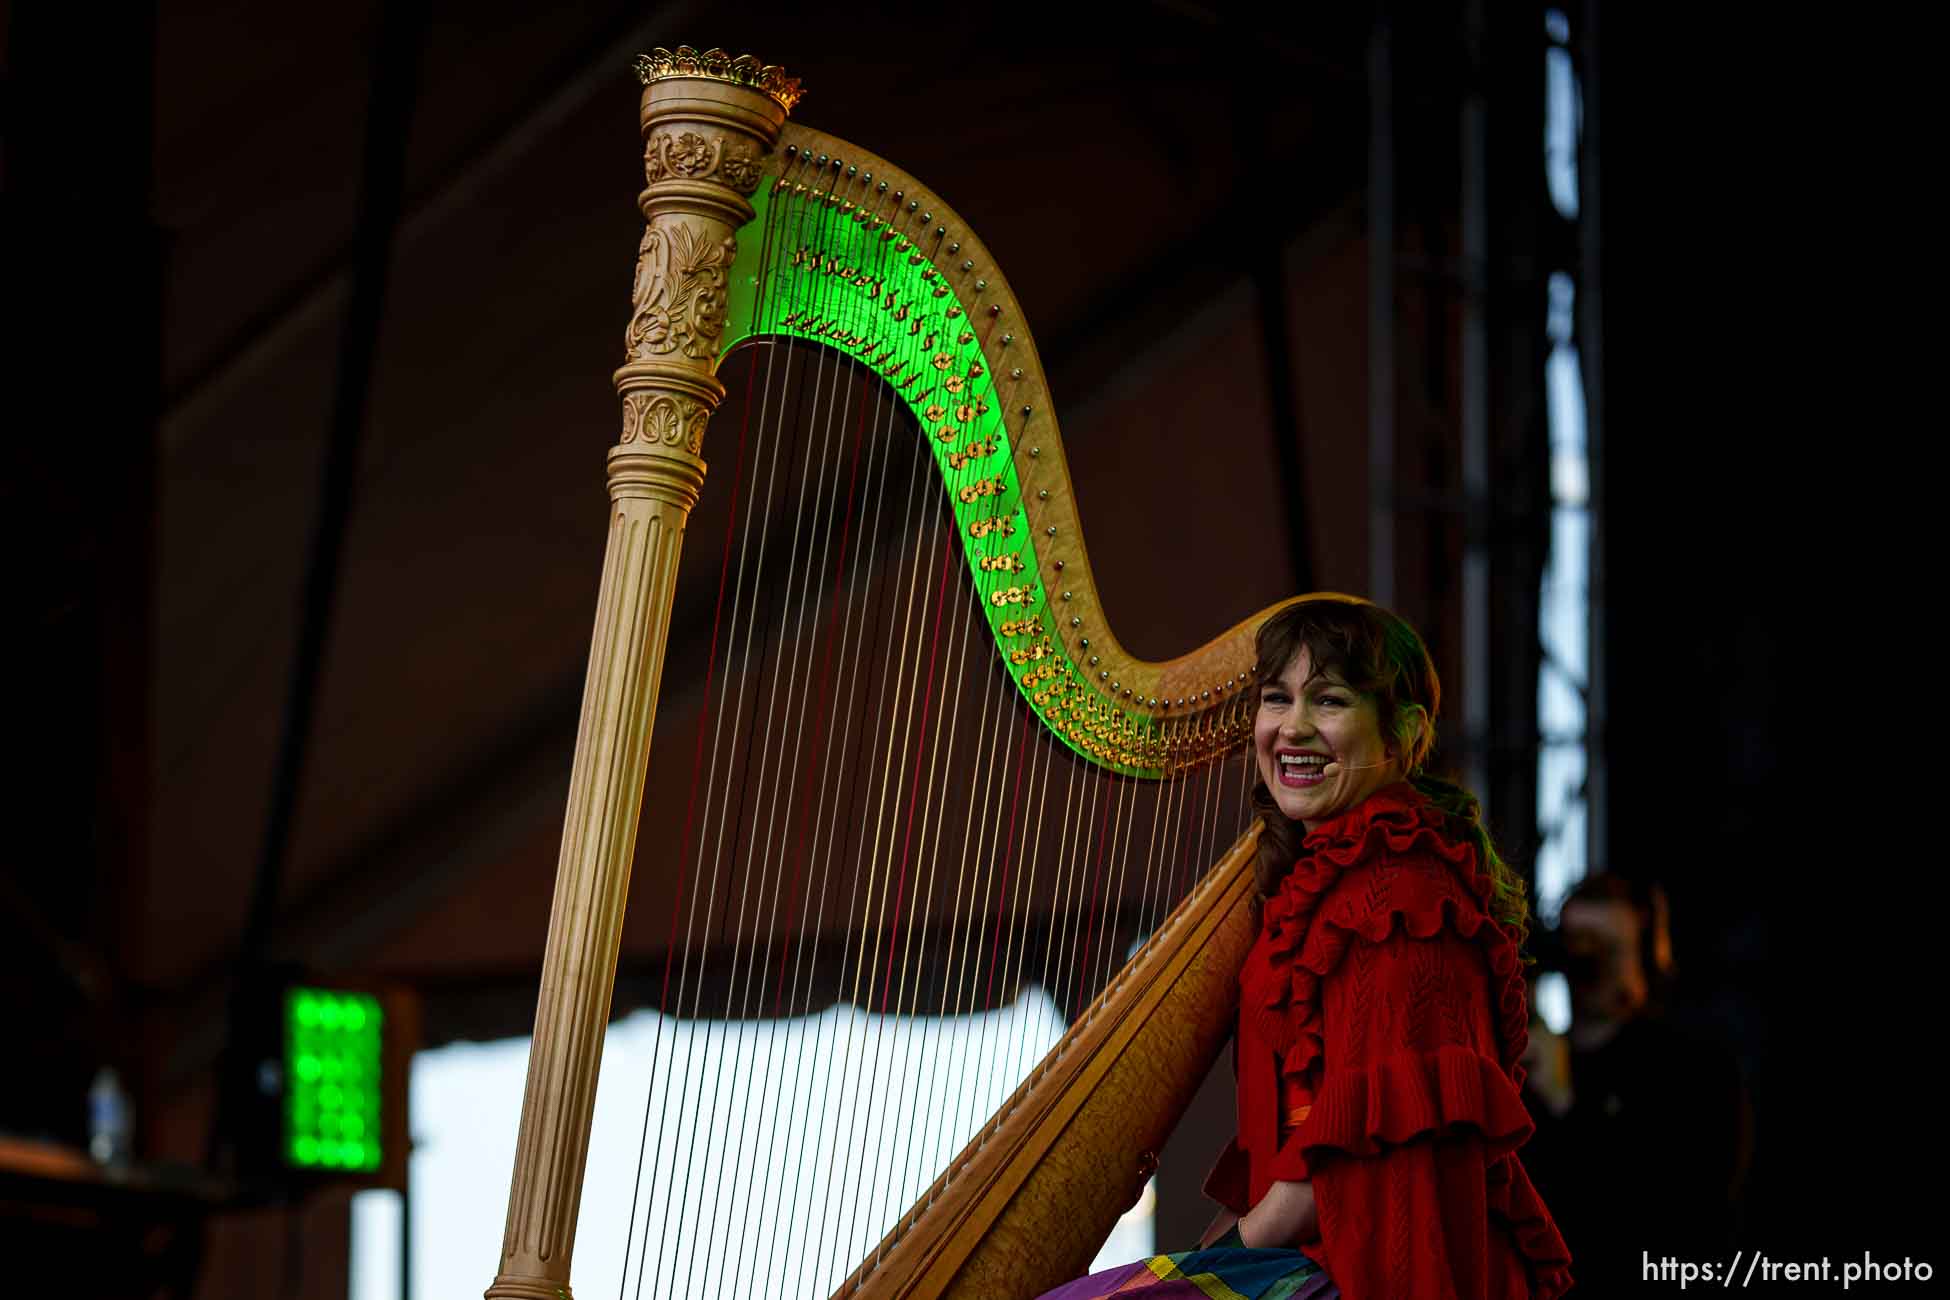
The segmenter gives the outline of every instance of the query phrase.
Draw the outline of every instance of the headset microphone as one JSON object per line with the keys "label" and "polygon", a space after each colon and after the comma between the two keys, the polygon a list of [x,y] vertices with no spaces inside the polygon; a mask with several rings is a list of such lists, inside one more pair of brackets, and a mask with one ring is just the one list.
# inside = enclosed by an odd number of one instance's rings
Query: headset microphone
{"label": "headset microphone", "polygon": [[1393,765],[1395,760],[1391,758],[1382,762],[1360,765],[1344,765],[1337,761],[1332,761],[1323,765],[1321,772],[1323,779],[1333,777],[1344,771],[1355,771],[1370,770],[1387,767]]}

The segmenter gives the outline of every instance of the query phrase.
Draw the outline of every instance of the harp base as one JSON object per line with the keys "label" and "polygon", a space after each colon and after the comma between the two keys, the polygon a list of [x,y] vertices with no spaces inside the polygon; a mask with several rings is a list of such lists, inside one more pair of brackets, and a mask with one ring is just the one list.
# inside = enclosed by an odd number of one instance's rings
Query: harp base
{"label": "harp base", "polygon": [[567,1280],[559,1282],[533,1276],[511,1276],[503,1274],[498,1276],[484,1294],[484,1300],[574,1300]]}

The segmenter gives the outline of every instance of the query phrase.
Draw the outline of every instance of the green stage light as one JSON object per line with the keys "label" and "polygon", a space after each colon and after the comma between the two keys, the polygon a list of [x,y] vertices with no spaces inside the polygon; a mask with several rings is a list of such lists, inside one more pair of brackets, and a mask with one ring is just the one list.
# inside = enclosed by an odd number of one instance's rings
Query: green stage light
{"label": "green stage light", "polygon": [[357,1084],[381,1079],[384,1012],[378,998],[368,994],[307,988],[287,989],[284,1001],[284,1073],[287,1080],[283,1111],[284,1140],[280,1145],[293,1167],[371,1172],[379,1169],[383,1161],[380,1089]]}

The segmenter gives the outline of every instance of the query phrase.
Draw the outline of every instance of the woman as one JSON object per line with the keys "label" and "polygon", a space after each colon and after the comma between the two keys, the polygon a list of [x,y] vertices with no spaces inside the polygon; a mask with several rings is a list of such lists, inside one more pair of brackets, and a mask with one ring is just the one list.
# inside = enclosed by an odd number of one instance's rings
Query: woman
{"label": "woman", "polygon": [[1208,1248],[1096,1275],[1052,1292],[1050,1300],[1087,1300],[1152,1274],[1162,1287],[1209,1272],[1242,1296],[1399,1297],[1557,1297],[1570,1285],[1568,1252],[1515,1153],[1533,1128],[1519,1098],[1527,1016],[1519,950],[1527,925],[1523,883],[1496,854],[1468,791],[1424,775],[1441,688],[1419,635],[1391,612],[1348,597],[1314,597],[1283,609],[1261,626],[1257,642],[1254,801],[1264,823],[1257,869],[1263,902],[1259,937],[1243,968],[1235,1054],[1239,1131],[1208,1180],[1207,1193],[1224,1206]]}

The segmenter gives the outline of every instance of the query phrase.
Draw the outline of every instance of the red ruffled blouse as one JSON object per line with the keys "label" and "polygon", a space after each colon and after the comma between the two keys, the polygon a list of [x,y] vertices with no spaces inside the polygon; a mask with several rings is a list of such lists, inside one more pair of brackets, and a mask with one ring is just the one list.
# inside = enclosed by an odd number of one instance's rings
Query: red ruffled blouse
{"label": "red ruffled blouse", "polygon": [[1514,939],[1486,912],[1491,884],[1470,838],[1409,783],[1389,786],[1306,835],[1298,862],[1264,904],[1260,935],[1240,974],[1241,1002],[1235,1050],[1239,1131],[1208,1179],[1207,1194],[1240,1215],[1259,1201],[1273,1182],[1312,1180],[1318,1210],[1319,1240],[1302,1244],[1351,1300],[1387,1297],[1557,1297],[1570,1286],[1569,1252],[1515,1152],[1534,1129],[1520,1098],[1528,1007]]}

